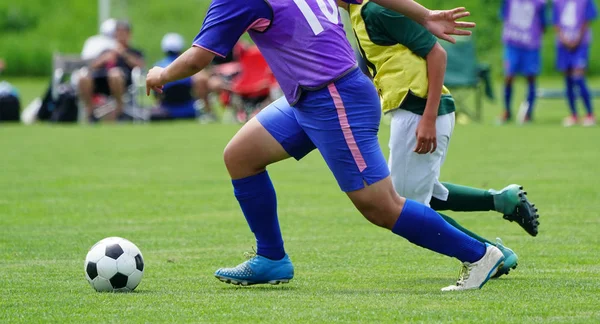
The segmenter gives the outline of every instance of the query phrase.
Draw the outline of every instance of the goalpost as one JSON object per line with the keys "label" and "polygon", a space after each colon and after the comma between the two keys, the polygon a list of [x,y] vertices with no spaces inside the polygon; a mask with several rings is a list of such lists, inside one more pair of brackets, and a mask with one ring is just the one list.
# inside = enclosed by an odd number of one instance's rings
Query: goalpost
{"label": "goalpost", "polygon": [[128,18],[129,0],[98,0],[97,4],[98,6],[98,29],[100,29],[101,24],[105,21],[110,18],[120,19],[121,18]]}
{"label": "goalpost", "polygon": [[110,14],[111,0],[98,0],[98,30],[100,30],[101,23],[110,18]]}

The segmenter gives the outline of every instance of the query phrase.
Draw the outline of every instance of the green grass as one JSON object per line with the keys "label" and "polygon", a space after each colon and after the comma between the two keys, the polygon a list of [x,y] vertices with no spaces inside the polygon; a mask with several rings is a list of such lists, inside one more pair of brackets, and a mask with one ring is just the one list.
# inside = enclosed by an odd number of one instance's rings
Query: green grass
{"label": "green grass", "polygon": [[[500,237],[521,256],[519,267],[507,276],[489,283],[481,291],[442,293],[438,289],[455,281],[459,263],[412,245],[364,220],[337,186],[317,152],[300,162],[285,161],[268,169],[278,191],[280,219],[287,249],[296,265],[296,278],[287,286],[238,288],[220,283],[212,275],[216,268],[238,264],[255,243],[237,206],[222,159],[222,150],[238,126],[179,123],[160,125],[124,125],[91,127],[38,125],[30,127],[0,126],[2,165],[0,169],[0,291],[0,322],[14,323],[49,322],[251,322],[515,322],[600,322],[599,213],[600,207],[598,129],[562,128],[555,125],[565,112],[562,102],[552,101],[540,107],[538,123],[527,127],[478,125],[457,125],[442,180],[485,188],[500,188],[512,182],[523,184],[541,211],[540,236],[533,238],[495,213],[450,213],[464,225],[489,238]],[[106,236],[122,236],[135,242],[145,255],[146,275],[134,294],[102,294],[94,292],[84,279],[83,262],[88,248]],[[380,133],[383,146],[390,135],[385,125]]]}

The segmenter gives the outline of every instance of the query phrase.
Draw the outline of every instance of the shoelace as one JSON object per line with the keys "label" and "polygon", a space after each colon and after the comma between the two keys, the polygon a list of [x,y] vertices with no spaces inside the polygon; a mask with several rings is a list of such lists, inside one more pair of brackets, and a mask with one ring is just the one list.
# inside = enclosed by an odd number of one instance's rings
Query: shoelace
{"label": "shoelace", "polygon": [[257,253],[254,247],[252,247],[252,252],[244,252],[244,259],[245,257],[248,261],[249,260],[257,256]]}
{"label": "shoelace", "polygon": [[456,284],[457,286],[461,286],[464,285],[465,281],[468,280],[470,273],[471,268],[473,267],[471,264],[467,263],[463,263],[462,267],[459,274],[459,277]]}
{"label": "shoelace", "polygon": [[497,245],[502,246],[500,247],[504,247],[503,242],[500,238],[496,238],[496,241]]}

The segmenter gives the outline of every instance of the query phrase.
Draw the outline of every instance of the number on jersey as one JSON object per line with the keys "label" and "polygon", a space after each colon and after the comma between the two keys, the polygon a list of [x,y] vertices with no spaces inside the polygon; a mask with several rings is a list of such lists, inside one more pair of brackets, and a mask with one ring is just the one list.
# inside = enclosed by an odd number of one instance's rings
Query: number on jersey
{"label": "number on jersey", "polygon": [[511,7],[509,16],[510,24],[519,28],[523,30],[527,30],[531,28],[533,21],[535,17],[535,7],[533,3],[525,1],[515,1]]}
{"label": "number on jersey", "polygon": [[577,25],[577,5],[574,1],[570,1],[566,3],[560,18],[561,20],[561,25],[565,26],[566,27],[576,27]]}
{"label": "number on jersey", "polygon": [[[339,24],[339,14],[335,0],[294,0],[294,2],[298,7],[302,13],[312,30],[315,35],[317,35],[324,31],[323,26],[315,13],[308,4],[307,1],[316,1],[322,13],[326,19],[330,22],[334,24]],[[327,1],[328,5],[325,3]]]}

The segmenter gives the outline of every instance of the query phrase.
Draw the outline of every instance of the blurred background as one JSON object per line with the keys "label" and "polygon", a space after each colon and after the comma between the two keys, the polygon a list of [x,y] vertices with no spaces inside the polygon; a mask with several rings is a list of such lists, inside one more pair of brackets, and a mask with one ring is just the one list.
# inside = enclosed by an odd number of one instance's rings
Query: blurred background
{"label": "blurred background", "polygon": [[[0,79],[10,82],[19,92],[22,110],[35,99],[43,97],[53,70],[53,55],[57,53],[80,53],[86,39],[98,33],[101,22],[109,18],[128,20],[132,27],[131,45],[143,52],[147,69],[164,56],[161,46],[161,39],[168,32],[180,33],[188,46],[199,30],[210,0],[180,0],[175,3],[166,1],[116,0],[83,1],[77,0],[63,0],[55,1],[32,0],[28,1],[4,1],[0,3],[0,58],[6,63]],[[493,92],[487,100],[482,101],[467,99],[464,105],[484,107],[470,107],[471,111],[480,108],[485,122],[494,122],[502,114],[503,54],[501,8],[502,0],[421,0],[422,4],[431,8],[446,9],[457,6],[466,6],[472,15],[470,19],[478,24],[472,41],[476,49],[477,62],[489,65],[489,75]],[[555,69],[556,46],[554,29],[550,26],[545,33],[542,44],[542,70],[538,87],[558,92],[564,83],[560,73]],[[593,34],[588,73],[591,90],[600,89],[600,60],[596,59],[600,54],[600,23],[591,24]],[[553,100],[549,103],[561,108],[560,113],[552,111],[549,123],[559,123],[568,112],[565,100]],[[525,81],[517,79],[513,103],[515,114],[525,95],[526,87]],[[477,119],[472,111],[466,122]],[[547,10],[548,22],[552,21],[551,10]],[[537,106],[543,106],[545,101],[539,101]],[[144,105],[152,105],[147,100]]]}

